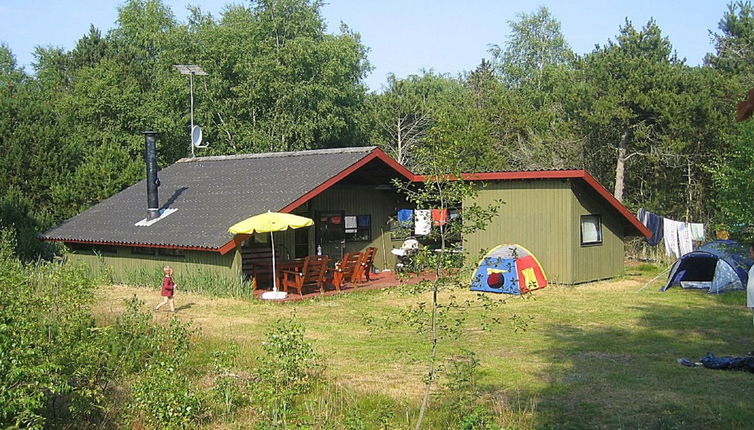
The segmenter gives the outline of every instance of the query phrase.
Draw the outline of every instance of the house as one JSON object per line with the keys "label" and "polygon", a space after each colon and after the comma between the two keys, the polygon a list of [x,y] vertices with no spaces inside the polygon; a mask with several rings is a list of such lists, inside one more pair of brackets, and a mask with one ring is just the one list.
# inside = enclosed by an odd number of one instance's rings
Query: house
{"label": "house", "polygon": [[[104,264],[111,267],[115,280],[129,280],[144,272],[154,273],[166,263],[183,275],[214,276],[236,281],[241,273],[249,275],[252,269],[244,255],[257,247],[268,247],[269,235],[235,236],[227,232],[230,226],[248,217],[268,211],[290,212],[310,217],[317,221],[315,227],[276,233],[275,242],[283,258],[297,258],[319,252],[338,259],[342,254],[373,246],[382,249],[391,245],[388,221],[398,208],[406,205],[391,186],[393,179],[411,180],[414,175],[375,146],[291,152],[189,158],[180,160],[159,172],[159,193],[165,199],[160,208],[161,217],[154,221],[147,221],[147,186],[144,180],[99,203],[41,235],[42,240],[64,242],[73,252],[72,258],[92,264]],[[376,268],[393,267],[393,255],[377,255]],[[346,218],[359,220],[355,228],[345,229]]]}
{"label": "house", "polygon": [[[104,264],[110,267],[116,280],[126,280],[145,270],[153,273],[164,264],[170,264],[181,274],[209,274],[232,280],[251,273],[246,255],[256,249],[269,247],[268,235],[234,236],[227,232],[228,227],[250,216],[269,211],[290,212],[314,218],[315,227],[276,233],[275,243],[288,259],[321,253],[336,259],[345,253],[376,246],[380,250],[374,266],[379,269],[394,267],[395,261],[389,250],[400,245],[400,240],[391,234],[390,221],[399,209],[410,206],[392,185],[394,180],[421,182],[425,178],[415,175],[376,147],[357,147],[293,152],[203,157],[182,159],[159,172],[160,192],[165,201],[159,206],[159,217],[153,220],[146,216],[146,181],[142,181],[103,201],[41,235],[42,240],[64,242],[73,252],[72,258],[92,264]],[[484,230],[465,236],[465,247],[471,256],[500,243],[518,243],[531,251],[539,258],[549,278],[564,283],[577,283],[619,275],[623,269],[623,244],[626,237],[649,234],[645,227],[584,170],[537,172],[507,172],[470,174],[465,178],[481,185],[475,202],[483,204],[502,198],[506,203],[496,219]]]}

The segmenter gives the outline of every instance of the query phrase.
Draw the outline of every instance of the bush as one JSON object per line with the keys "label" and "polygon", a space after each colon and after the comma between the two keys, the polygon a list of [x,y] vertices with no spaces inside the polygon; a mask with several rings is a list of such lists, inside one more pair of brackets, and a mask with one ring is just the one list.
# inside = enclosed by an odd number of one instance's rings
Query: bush
{"label": "bush", "polygon": [[201,393],[195,390],[188,378],[174,368],[167,366],[163,363],[155,363],[150,366],[132,387],[133,397],[132,409],[154,428],[177,429],[182,429],[196,426],[204,415]]}
{"label": "bush", "polygon": [[88,308],[93,296],[94,283],[82,268],[54,263],[41,263],[30,266],[24,265],[13,256],[15,238],[7,231],[0,231],[0,283],[3,287],[3,293],[0,297],[0,425],[34,428],[68,420],[89,420],[97,416],[104,399],[107,377],[100,369],[104,364],[99,350],[101,335],[95,328],[94,320]]}
{"label": "bush", "polygon": [[262,363],[258,371],[260,382],[255,393],[255,400],[264,407],[265,412],[272,425],[281,425],[285,427],[288,416],[294,410],[296,397],[305,394],[311,390],[312,384],[322,369],[319,359],[311,344],[304,340],[304,327],[293,319],[276,321],[263,346],[266,357],[261,358]]}

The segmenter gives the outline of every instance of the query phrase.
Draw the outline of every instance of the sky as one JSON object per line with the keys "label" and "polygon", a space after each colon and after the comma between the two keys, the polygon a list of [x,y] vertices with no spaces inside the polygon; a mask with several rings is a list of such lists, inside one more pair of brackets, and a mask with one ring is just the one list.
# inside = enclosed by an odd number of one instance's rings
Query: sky
{"label": "sky", "polygon": [[[554,1],[500,0],[328,0],[321,10],[330,32],[337,32],[342,21],[361,35],[363,44],[369,47],[368,60],[374,68],[365,81],[371,90],[380,91],[390,72],[401,78],[427,70],[454,75],[472,70],[485,58],[490,59],[489,44],[505,45],[510,29],[509,23],[523,13],[532,13],[544,5],[561,24],[562,31],[575,53],[584,54],[614,38],[627,17],[638,29],[653,17],[671,42],[680,58],[685,58],[689,65],[700,65],[705,54],[713,51],[709,31],[718,32],[718,23],[727,9],[728,0],[695,0],[679,1],[657,0],[586,0]],[[70,50],[92,24],[104,33],[116,25],[117,9],[122,1],[96,0],[0,0],[0,42],[10,47],[19,65],[32,72],[34,46],[55,46]],[[226,4],[247,2],[236,0],[163,0],[181,22],[187,17],[186,5],[193,4],[219,18]]]}

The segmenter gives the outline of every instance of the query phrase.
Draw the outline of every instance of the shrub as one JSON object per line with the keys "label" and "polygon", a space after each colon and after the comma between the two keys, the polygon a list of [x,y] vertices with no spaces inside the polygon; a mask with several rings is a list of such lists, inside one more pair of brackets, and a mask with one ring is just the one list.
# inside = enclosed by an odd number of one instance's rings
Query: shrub
{"label": "shrub", "polygon": [[310,391],[313,381],[318,377],[322,367],[312,345],[304,340],[304,330],[302,325],[293,319],[281,320],[274,322],[272,331],[267,334],[267,339],[263,346],[265,354],[258,372],[260,382],[255,392],[255,400],[263,405],[265,413],[273,425],[286,425],[287,416],[294,410],[296,397]]}

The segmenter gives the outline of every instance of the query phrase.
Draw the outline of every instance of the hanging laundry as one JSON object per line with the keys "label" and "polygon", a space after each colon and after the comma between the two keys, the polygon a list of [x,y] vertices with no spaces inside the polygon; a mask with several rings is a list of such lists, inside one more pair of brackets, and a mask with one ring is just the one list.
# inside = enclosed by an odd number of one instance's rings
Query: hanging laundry
{"label": "hanging laundry", "polygon": [[693,245],[692,241],[690,228],[688,223],[682,222],[678,222],[677,226],[678,236],[678,240],[680,255],[682,256],[693,251]]}
{"label": "hanging laundry", "polygon": [[433,225],[436,226],[441,226],[446,224],[448,216],[448,212],[447,209],[432,209],[431,213],[432,217]]}
{"label": "hanging laundry", "polygon": [[663,217],[648,211],[640,207],[637,217],[642,223],[652,234],[649,238],[645,239],[650,246],[657,246],[664,236],[664,221]]}
{"label": "hanging laundry", "polygon": [[639,208],[638,212],[637,213],[637,218],[641,223],[646,225],[645,222],[646,215],[647,211],[643,208]]}
{"label": "hanging laundry", "polygon": [[700,223],[689,223],[691,230],[691,239],[694,241],[705,241],[705,235],[704,224]]}
{"label": "hanging laundry", "polygon": [[676,258],[680,258],[680,252],[678,238],[678,223],[675,221],[664,217],[663,224],[663,229],[664,239],[666,251],[666,255],[670,256],[674,256]]}
{"label": "hanging laundry", "polygon": [[415,221],[414,226],[414,231],[415,235],[426,235],[430,233],[431,229],[431,210],[415,210],[414,217]]}
{"label": "hanging laundry", "polygon": [[413,222],[413,209],[400,209],[397,214],[397,218],[400,226],[403,227],[410,227]]}
{"label": "hanging laundry", "polygon": [[357,223],[358,227],[367,227],[371,226],[371,215],[358,215],[357,218]]}
{"label": "hanging laundry", "polygon": [[356,233],[357,231],[357,217],[355,216],[348,215],[346,216],[345,217],[345,233]]}

